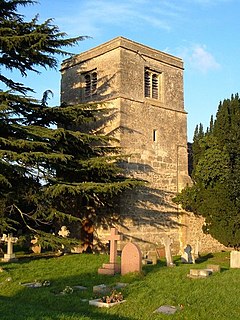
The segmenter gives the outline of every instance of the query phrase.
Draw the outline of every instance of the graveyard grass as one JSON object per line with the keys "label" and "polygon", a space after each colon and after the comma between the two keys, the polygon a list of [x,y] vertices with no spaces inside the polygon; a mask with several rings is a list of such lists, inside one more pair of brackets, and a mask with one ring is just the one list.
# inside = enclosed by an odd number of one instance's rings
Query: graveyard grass
{"label": "graveyard grass", "polygon": [[[69,255],[58,257],[44,257],[40,259],[23,258],[14,263],[0,263],[0,267],[4,270],[0,274],[0,320],[7,320],[15,319],[22,320],[87,320],[91,319],[96,320],[132,320],[139,319],[143,320],[166,319],[193,319],[235,320],[240,319],[240,288],[239,284],[240,274],[240,269],[229,269],[229,251],[202,256],[200,261],[194,265],[185,265],[180,263],[180,257],[174,257],[175,267],[169,268],[165,266],[164,261],[158,261],[158,265],[149,265],[143,266],[143,273],[139,275],[133,273],[122,276],[118,275],[112,276],[98,275],[97,270],[104,262],[108,262],[109,257],[105,255],[84,254],[76,255]],[[113,285],[119,282],[128,282],[127,286],[121,290],[127,302],[108,309],[89,306],[88,300],[95,297],[92,291],[93,286],[102,284]],[[187,277],[190,268],[204,268],[208,264],[219,264],[222,268],[221,273],[216,273],[205,279],[191,279]],[[162,305],[170,305],[178,307],[178,311],[172,316],[153,312]],[[21,283],[36,281],[50,281],[50,286],[37,288],[27,288],[20,285]],[[74,289],[71,294],[59,294],[68,286]],[[86,290],[75,289],[76,285],[86,286]]]}

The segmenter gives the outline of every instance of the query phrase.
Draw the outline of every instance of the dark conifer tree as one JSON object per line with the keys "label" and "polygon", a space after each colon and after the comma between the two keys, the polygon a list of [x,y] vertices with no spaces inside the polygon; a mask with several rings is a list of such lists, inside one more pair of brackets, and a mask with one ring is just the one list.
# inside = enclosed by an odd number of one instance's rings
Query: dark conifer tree
{"label": "dark conifer tree", "polygon": [[205,217],[206,221],[204,228],[205,232],[209,233],[215,238],[225,245],[237,248],[240,248],[240,168],[240,149],[239,145],[240,133],[240,101],[238,95],[232,95],[231,99],[227,99],[220,103],[216,116],[215,122],[211,121],[211,129],[198,140],[198,148],[192,151],[197,153],[197,157],[198,161],[194,163],[193,180],[193,186],[185,188],[182,192],[176,199],[177,202],[182,204],[185,209],[190,210]]}
{"label": "dark conifer tree", "polygon": [[[0,92],[0,231],[6,233],[20,228],[33,234],[37,235],[42,244],[53,246],[61,240],[51,236],[51,232],[63,225],[75,220],[80,223],[86,219],[90,219],[95,223],[104,221],[115,212],[114,205],[120,193],[139,184],[136,180],[126,178],[119,168],[118,163],[120,156],[117,149],[112,147],[110,138],[98,135],[93,132],[84,133],[70,128],[80,128],[84,123],[93,121],[101,115],[103,111],[99,106],[88,105],[48,107],[47,102],[50,91],[44,92],[42,102],[30,97],[34,93],[33,88],[29,88],[9,77],[7,73],[0,75],[0,80],[3,86]],[[39,67],[48,68],[57,68],[57,55],[70,55],[63,49],[77,43],[86,37],[69,38],[54,25],[50,19],[40,24],[38,16],[27,22],[17,10],[19,6],[32,5],[35,1],[29,0],[0,0],[0,65],[2,69],[13,71],[18,70],[23,76],[27,76],[29,72],[39,73]]]}

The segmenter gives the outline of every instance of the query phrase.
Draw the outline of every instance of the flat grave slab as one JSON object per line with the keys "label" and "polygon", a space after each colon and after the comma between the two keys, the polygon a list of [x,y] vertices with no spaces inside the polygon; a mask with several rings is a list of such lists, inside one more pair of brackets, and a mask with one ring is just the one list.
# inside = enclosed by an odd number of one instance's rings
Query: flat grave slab
{"label": "flat grave slab", "polygon": [[109,303],[101,302],[101,299],[95,299],[93,300],[89,300],[89,305],[94,305],[92,306],[101,307],[99,308],[104,307],[109,308],[122,303],[126,302],[126,300],[124,300],[117,302]]}
{"label": "flat grave slab", "polygon": [[187,276],[190,278],[204,278],[208,277],[213,273],[212,269],[190,269],[190,273]]}
{"label": "flat grave slab", "polygon": [[80,290],[87,290],[87,287],[79,285],[77,285],[72,288],[74,288]]}
{"label": "flat grave slab", "polygon": [[155,310],[155,313],[172,314],[173,314],[178,310],[177,307],[174,306],[164,305]]}

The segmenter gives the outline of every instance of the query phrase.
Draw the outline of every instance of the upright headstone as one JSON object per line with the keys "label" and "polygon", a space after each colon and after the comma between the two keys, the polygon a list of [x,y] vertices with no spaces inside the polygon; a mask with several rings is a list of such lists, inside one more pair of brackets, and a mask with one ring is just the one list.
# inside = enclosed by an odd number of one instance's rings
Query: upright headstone
{"label": "upright headstone", "polygon": [[181,257],[181,261],[184,263],[188,263],[190,264],[195,263],[195,258],[192,252],[192,248],[189,244],[184,248],[184,252]]}
{"label": "upright headstone", "polygon": [[17,242],[18,238],[12,236],[12,234],[9,234],[8,236],[5,234],[3,234],[3,236],[1,240],[2,241],[7,243],[7,252],[4,256],[2,260],[2,261],[6,262],[13,261],[17,260],[15,254],[13,252],[13,244]]}
{"label": "upright headstone", "polygon": [[173,240],[169,237],[167,236],[162,239],[162,242],[165,248],[165,254],[167,266],[171,267],[176,265],[173,262],[173,260],[171,250],[171,246],[173,242]]}
{"label": "upright headstone", "polygon": [[195,260],[199,258],[200,244],[201,244],[199,240],[200,239],[197,239],[193,247],[193,253]]}
{"label": "upright headstone", "polygon": [[110,242],[110,260],[108,264],[103,264],[102,268],[99,268],[98,271],[99,274],[105,274],[112,275],[118,272],[120,272],[120,266],[118,262],[117,261],[117,241],[122,240],[122,237],[119,233],[118,235],[118,230],[115,228],[111,228],[111,233],[108,239]]}
{"label": "upright headstone", "polygon": [[139,274],[142,270],[142,254],[140,249],[136,244],[129,242],[124,247],[122,251],[121,258],[121,275],[123,275],[130,272],[139,272]]}
{"label": "upright headstone", "polygon": [[230,256],[230,268],[240,268],[240,251],[231,251]]}

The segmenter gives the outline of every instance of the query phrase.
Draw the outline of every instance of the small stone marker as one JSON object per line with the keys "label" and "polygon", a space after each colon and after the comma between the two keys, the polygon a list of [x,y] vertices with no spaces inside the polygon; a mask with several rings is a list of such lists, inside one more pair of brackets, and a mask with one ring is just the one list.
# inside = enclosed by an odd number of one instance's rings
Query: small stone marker
{"label": "small stone marker", "polygon": [[155,251],[149,251],[146,255],[146,256],[147,257],[143,258],[142,263],[145,264],[149,264],[156,265],[157,263],[157,252]]}
{"label": "small stone marker", "polygon": [[174,314],[177,310],[177,308],[173,306],[164,305],[160,307],[156,310],[155,309],[155,313],[171,314]]}
{"label": "small stone marker", "polygon": [[213,271],[211,272],[213,273],[222,271],[221,270],[221,269],[220,265],[208,264],[206,269],[209,270]]}
{"label": "small stone marker", "polygon": [[72,288],[74,288],[82,291],[87,290],[87,287],[79,285],[77,285]]}
{"label": "small stone marker", "polygon": [[102,268],[99,268],[98,271],[99,274],[113,275],[118,272],[120,272],[120,266],[118,262],[117,261],[117,241],[122,240],[122,236],[118,234],[118,230],[115,228],[111,228],[111,233],[109,238],[108,239],[110,242],[110,260],[108,264],[103,264]]}
{"label": "small stone marker", "polygon": [[204,278],[208,277],[213,273],[212,270],[208,269],[190,269],[190,274],[189,272],[188,277],[193,278]]}
{"label": "small stone marker", "polygon": [[39,254],[41,253],[41,246],[42,245],[38,244],[38,239],[35,235],[34,237],[35,238],[31,240],[32,246],[31,248],[34,253]]}
{"label": "small stone marker", "polygon": [[130,272],[141,272],[142,270],[142,254],[140,249],[136,244],[129,242],[124,247],[122,251],[121,260],[121,275],[123,275]]}
{"label": "small stone marker", "polygon": [[165,248],[165,254],[167,266],[170,267],[175,266],[175,264],[173,262],[171,250],[171,246],[173,242],[173,240],[169,237],[167,236],[162,239],[162,242]]}
{"label": "small stone marker", "polygon": [[192,253],[192,248],[189,244],[185,247],[184,252],[181,257],[181,259],[182,263],[186,263],[190,264],[195,263],[195,258],[193,254]]}
{"label": "small stone marker", "polygon": [[231,251],[230,256],[230,268],[240,268],[240,251]]}
{"label": "small stone marker", "polygon": [[3,234],[3,238],[2,236],[1,241],[6,242],[7,242],[7,254],[4,254],[4,259],[3,257],[2,261],[7,262],[11,261],[15,261],[17,260],[15,254],[13,252],[13,244],[17,242],[18,238],[12,236],[12,234],[9,234],[8,236],[5,234]]}
{"label": "small stone marker", "polygon": [[105,294],[111,291],[110,287],[108,287],[108,286],[104,284],[100,284],[100,285],[93,286],[93,293],[103,295],[101,294]]}

